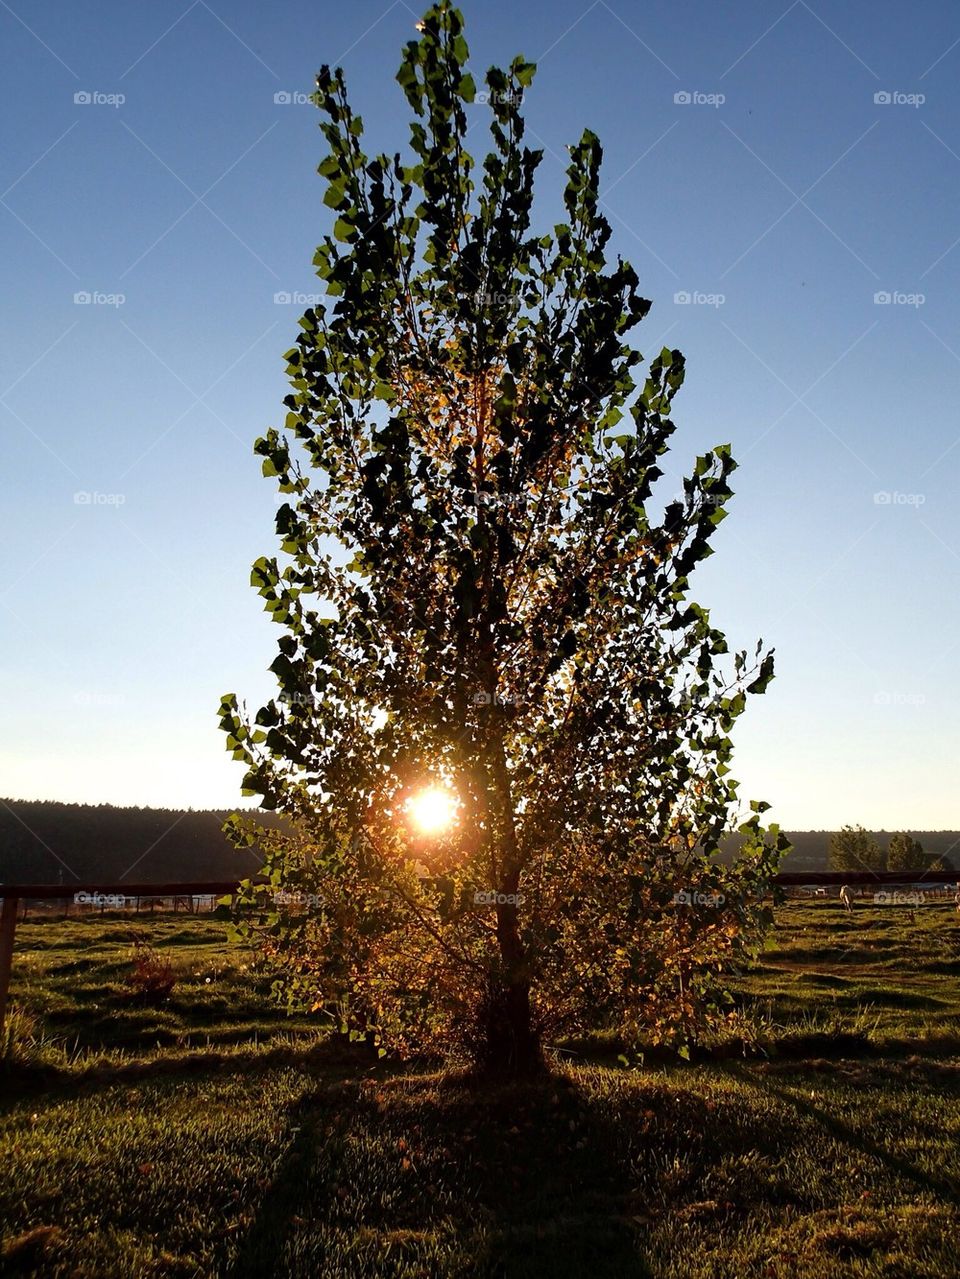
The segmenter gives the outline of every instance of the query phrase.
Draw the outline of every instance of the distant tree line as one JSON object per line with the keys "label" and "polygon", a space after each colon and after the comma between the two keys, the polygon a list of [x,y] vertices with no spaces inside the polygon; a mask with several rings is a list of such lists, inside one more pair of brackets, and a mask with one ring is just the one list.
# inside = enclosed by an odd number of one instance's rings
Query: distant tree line
{"label": "distant tree line", "polygon": [[[260,864],[255,850],[236,851],[220,831],[228,811],[158,809],[0,799],[0,883],[70,883],[75,878],[108,882],[153,882],[243,878]],[[960,832],[946,831],[888,834],[880,831],[878,838],[858,827],[845,827],[841,832],[803,831],[788,835],[793,847],[782,865],[783,871],[877,869],[920,871],[941,864],[952,870],[949,849],[960,849]],[[258,820],[268,825],[277,818],[258,809]]]}
{"label": "distant tree line", "polygon": [[840,871],[876,871],[901,872],[920,875],[929,870],[954,870],[954,864],[945,852],[927,851],[922,843],[912,833],[903,831],[890,834],[885,848],[870,832],[861,826],[847,826],[829,836],[829,869]]}
{"label": "distant tree line", "polygon": [[71,804],[47,801],[0,800],[0,883],[70,884],[79,881],[147,883],[241,878],[255,872],[261,861],[255,849],[237,851],[221,833],[228,811],[200,811]]}

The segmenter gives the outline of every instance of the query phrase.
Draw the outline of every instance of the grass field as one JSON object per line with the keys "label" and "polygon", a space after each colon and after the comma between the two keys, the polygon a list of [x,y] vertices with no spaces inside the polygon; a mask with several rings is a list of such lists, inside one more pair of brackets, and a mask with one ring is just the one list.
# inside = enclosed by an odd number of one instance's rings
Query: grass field
{"label": "grass field", "polygon": [[627,1071],[600,1055],[565,1053],[551,1081],[522,1087],[482,1088],[454,1073],[400,1072],[336,1047],[308,1018],[290,1021],[276,1011],[251,955],[228,946],[219,921],[171,916],[140,924],[179,973],[173,993],[156,1009],[138,1002],[129,991],[131,921],[29,922],[18,930],[11,1038],[1,1067],[0,1274],[58,1276],[518,1276],[811,1279],[851,1276],[928,1279],[956,1275],[960,1157],[960,917],[949,907],[860,909],[847,918],[832,901],[782,907],[775,944],[736,984],[743,1025],[695,1065],[658,1064]]}

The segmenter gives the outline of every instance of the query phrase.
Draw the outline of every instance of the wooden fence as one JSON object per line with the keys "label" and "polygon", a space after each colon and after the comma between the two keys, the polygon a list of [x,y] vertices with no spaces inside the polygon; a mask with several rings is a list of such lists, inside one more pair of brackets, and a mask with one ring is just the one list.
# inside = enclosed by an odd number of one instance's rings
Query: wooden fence
{"label": "wooden fence", "polygon": [[[70,886],[42,884],[0,885],[3,904],[0,910],[0,1033],[3,1029],[6,1011],[19,902],[90,898],[94,905],[104,904],[96,898],[121,896],[126,899],[189,898],[208,896],[220,897],[235,894],[238,887],[237,880],[227,881],[198,881],[183,883],[120,884],[76,883]],[[924,886],[951,885],[960,882],[960,871],[928,871],[912,877],[906,872],[861,872],[787,872],[776,875],[773,882],[783,887],[871,886],[896,885]]]}

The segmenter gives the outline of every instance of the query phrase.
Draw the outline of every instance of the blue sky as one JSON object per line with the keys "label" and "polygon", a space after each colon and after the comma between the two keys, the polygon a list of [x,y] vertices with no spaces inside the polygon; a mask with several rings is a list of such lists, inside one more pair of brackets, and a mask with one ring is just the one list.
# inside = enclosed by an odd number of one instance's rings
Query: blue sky
{"label": "blue sky", "polygon": [[[642,351],[678,345],[688,357],[688,380],[676,404],[678,431],[666,496],[699,449],[729,440],[740,463],[736,499],[695,592],[737,646],[762,636],[778,650],[778,679],[739,724],[737,770],[745,794],[768,799],[786,827],[960,827],[957,736],[960,401],[960,10],[942,0],[907,8],[890,0],[707,3],[465,1],[469,40],[477,71],[522,52],[541,67],[525,105],[531,143],[544,147],[539,212],[546,228],[555,220],[566,146],[589,125],[605,143],[604,199],[617,249],[632,260],[654,309],[636,335]],[[275,634],[247,583],[251,560],[273,550],[274,493],[251,452],[252,439],[282,418],[283,364],[301,309],[274,296],[318,291],[310,257],[330,218],[315,167],[323,153],[315,109],[302,103],[319,64],[342,62],[372,150],[402,146],[407,112],[393,75],[421,8],[382,0],[264,6],[249,0],[174,0],[153,5],[0,2],[2,124],[0,229],[5,275],[0,373],[0,453],[4,572],[0,587],[0,795],[79,801],[229,807],[237,802],[241,768],[227,758],[214,716],[221,692],[235,689],[256,705],[269,693]],[[479,110],[474,150],[485,142]]]}

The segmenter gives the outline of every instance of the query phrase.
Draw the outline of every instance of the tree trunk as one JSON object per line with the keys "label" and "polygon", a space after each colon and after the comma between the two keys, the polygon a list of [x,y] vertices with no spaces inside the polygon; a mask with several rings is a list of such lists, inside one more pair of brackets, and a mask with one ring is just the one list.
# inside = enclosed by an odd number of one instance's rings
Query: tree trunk
{"label": "tree trunk", "polygon": [[521,862],[517,845],[509,778],[501,740],[497,742],[493,760],[495,788],[500,804],[502,862],[497,890],[497,930],[501,967],[491,978],[487,1001],[482,1065],[489,1074],[510,1078],[522,1078],[540,1073],[544,1068],[542,1046],[532,1018],[528,961],[524,949],[519,927],[517,896],[519,892]]}
{"label": "tree trunk", "polygon": [[539,1036],[532,1024],[529,981],[515,975],[512,980],[493,980],[488,994],[479,1064],[485,1073],[501,1078],[528,1078],[542,1072],[545,1067]]}

